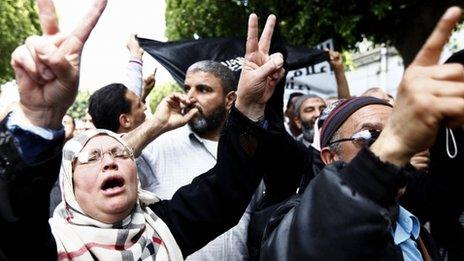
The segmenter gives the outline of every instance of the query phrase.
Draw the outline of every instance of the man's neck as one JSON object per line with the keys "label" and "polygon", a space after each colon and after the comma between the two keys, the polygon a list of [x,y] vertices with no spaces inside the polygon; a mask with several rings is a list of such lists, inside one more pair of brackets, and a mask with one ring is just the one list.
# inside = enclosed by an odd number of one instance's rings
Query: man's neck
{"label": "man's neck", "polygon": [[216,130],[199,134],[197,133],[196,133],[200,138],[213,141],[218,141],[220,136],[220,129]]}
{"label": "man's neck", "polygon": [[120,126],[117,131],[116,133],[119,134],[123,133],[127,133],[131,131],[132,130],[134,129],[130,128],[124,128]]}

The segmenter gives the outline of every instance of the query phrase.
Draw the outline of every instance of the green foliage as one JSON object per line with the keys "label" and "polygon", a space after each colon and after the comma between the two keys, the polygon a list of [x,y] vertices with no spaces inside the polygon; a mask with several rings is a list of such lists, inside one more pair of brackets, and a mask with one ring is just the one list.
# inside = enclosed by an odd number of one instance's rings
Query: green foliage
{"label": "green foliage", "polygon": [[79,91],[77,95],[76,99],[72,106],[69,109],[67,113],[69,115],[75,119],[83,119],[88,110],[90,94],[89,91]]}
{"label": "green foliage", "polygon": [[174,92],[184,92],[182,88],[177,84],[173,82],[169,82],[171,83],[167,83],[160,85],[154,87],[147,99],[151,110],[153,113],[163,98]]}
{"label": "green foliage", "polygon": [[346,50],[354,48],[356,42],[360,41],[365,37],[374,42],[391,44],[398,49],[407,63],[414,55],[431,31],[438,19],[449,5],[464,5],[464,0],[434,0],[430,1],[408,0],[376,0],[368,1],[346,0],[259,0],[237,1],[226,0],[222,1],[176,0],[167,0],[166,14],[167,36],[170,40],[191,39],[196,35],[201,38],[231,36],[246,36],[247,19],[248,13],[255,12],[261,17],[260,25],[264,24],[264,17],[271,12],[277,15],[282,34],[290,44],[312,46],[332,37],[338,49]]}
{"label": "green foliage", "polygon": [[204,0],[200,1],[196,0],[166,0],[166,34],[170,40],[193,39],[196,34],[199,38],[229,36],[234,35],[238,32],[244,32],[243,23],[246,15],[243,11],[243,7],[236,1],[230,1]]}
{"label": "green foliage", "polygon": [[16,47],[23,42],[28,36],[38,34],[40,27],[34,0],[1,0],[0,3],[0,84],[1,84],[13,79],[14,75],[10,63],[11,54]]}

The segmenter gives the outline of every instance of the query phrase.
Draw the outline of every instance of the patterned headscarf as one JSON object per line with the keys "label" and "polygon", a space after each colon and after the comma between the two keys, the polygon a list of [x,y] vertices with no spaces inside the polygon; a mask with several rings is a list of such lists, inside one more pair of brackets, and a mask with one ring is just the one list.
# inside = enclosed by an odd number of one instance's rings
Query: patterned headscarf
{"label": "patterned headscarf", "polygon": [[58,248],[58,260],[91,260],[95,259],[102,260],[183,260],[181,252],[173,236],[166,225],[147,205],[157,202],[158,198],[152,193],[142,190],[139,181],[138,200],[131,214],[123,220],[116,224],[107,224],[94,219],[86,214],[78,204],[74,194],[73,183],[73,172],[72,163],[76,156],[90,139],[98,135],[109,135],[125,146],[125,142],[121,139],[119,135],[107,130],[96,129],[83,132],[67,142],[63,150],[63,156],[59,181],[63,200],[56,208],[53,216],[49,221]]}

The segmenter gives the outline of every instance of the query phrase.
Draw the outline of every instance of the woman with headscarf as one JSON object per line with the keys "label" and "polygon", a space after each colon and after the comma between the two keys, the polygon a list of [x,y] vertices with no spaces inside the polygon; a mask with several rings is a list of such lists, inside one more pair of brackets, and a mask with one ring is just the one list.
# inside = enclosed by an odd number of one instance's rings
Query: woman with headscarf
{"label": "woman with headscarf", "polygon": [[[56,209],[49,223],[56,246],[59,260],[181,260],[227,230],[238,222],[260,181],[262,173],[253,166],[263,163],[266,159],[261,157],[266,146],[258,151],[247,146],[243,139],[256,144],[264,144],[263,140],[254,138],[256,133],[266,132],[233,108],[229,118],[218,148],[218,157],[222,158],[213,169],[198,177],[190,184],[179,189],[171,200],[160,201],[151,193],[141,190],[132,151],[118,135],[109,131],[97,129],[85,131],[67,142],[63,150],[59,180],[63,201]],[[47,166],[27,167],[21,168],[12,176],[34,177],[44,180],[40,188],[33,185],[15,184],[7,184],[11,191],[23,191],[18,200],[13,197],[11,201],[11,209],[16,209],[27,199],[34,201],[29,210],[36,214],[38,218],[30,218],[29,213],[19,221],[34,229],[27,231],[35,236],[47,232],[42,225],[42,208],[47,211],[47,188],[53,180],[53,175],[45,172],[54,170],[59,161],[53,159],[44,161]],[[47,144],[38,136],[33,136],[34,143],[43,147]],[[54,248],[52,243],[46,243],[46,247]],[[9,121],[14,121],[17,116],[12,115]],[[46,151],[54,151],[52,146]],[[21,233],[15,228],[13,233]],[[11,153],[9,157],[18,158]],[[23,188],[31,187],[30,191]],[[6,203],[3,197],[0,201]],[[31,180],[25,182],[38,182]]]}

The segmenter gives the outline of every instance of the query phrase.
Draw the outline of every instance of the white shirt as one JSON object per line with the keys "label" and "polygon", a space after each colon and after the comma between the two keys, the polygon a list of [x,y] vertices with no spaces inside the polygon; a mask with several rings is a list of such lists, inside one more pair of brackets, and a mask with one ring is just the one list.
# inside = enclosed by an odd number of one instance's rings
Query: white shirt
{"label": "white shirt", "polygon": [[[196,177],[206,172],[216,164],[218,142],[203,139],[191,131],[188,125],[165,133],[160,136],[148,145],[143,151],[144,160],[149,164],[155,176],[150,187],[155,188],[151,191],[162,199],[170,199],[179,188],[190,183]],[[246,244],[247,236],[247,231],[250,215],[250,208],[248,208],[237,225],[208,244],[204,247],[187,258],[188,261],[200,260],[205,261],[209,260],[214,261],[218,260],[225,261],[247,260],[248,253]]]}

